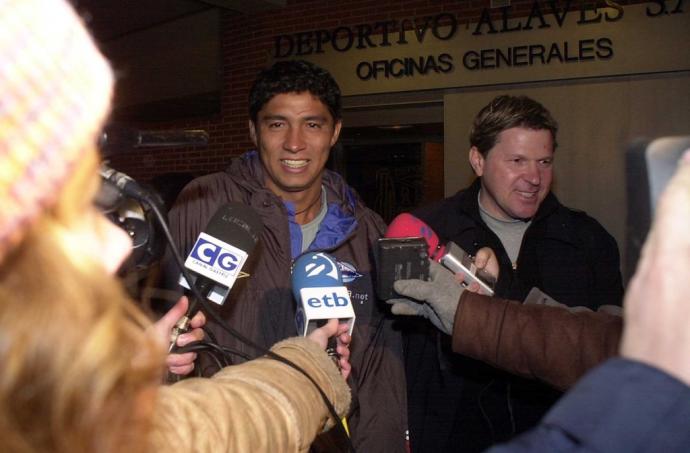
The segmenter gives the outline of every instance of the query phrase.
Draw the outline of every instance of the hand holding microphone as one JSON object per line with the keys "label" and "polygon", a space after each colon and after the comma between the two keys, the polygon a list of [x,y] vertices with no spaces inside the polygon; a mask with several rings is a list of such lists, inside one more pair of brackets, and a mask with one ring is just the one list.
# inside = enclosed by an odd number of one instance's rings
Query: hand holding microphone
{"label": "hand holding microphone", "polygon": [[[495,281],[497,281],[500,271],[499,263],[495,253],[490,247],[481,247],[476,253],[474,257],[474,263],[478,273],[490,276]],[[468,290],[475,293],[484,294],[482,286],[477,282],[473,280],[466,281],[465,273],[456,273],[456,279]]]}
{"label": "hand holding microphone", "polygon": [[296,322],[297,331],[299,335],[307,336],[321,345],[324,349],[328,348],[334,355],[344,377],[348,376],[350,371],[349,356],[349,349],[350,337],[354,324],[355,316],[347,288],[343,285],[342,276],[335,259],[326,253],[318,253],[310,252],[301,256],[294,262],[292,270],[292,284],[293,294],[298,303],[297,309]]}
{"label": "hand holding microphone", "polygon": [[455,316],[460,297],[464,288],[456,279],[455,275],[441,265],[432,260],[430,262],[429,281],[416,279],[400,280],[394,282],[394,289],[399,294],[413,299],[402,298],[390,299],[386,301],[391,307],[392,313],[399,315],[413,315],[425,317],[440,330],[448,335],[452,335]]}
{"label": "hand holding microphone", "polygon": [[[230,202],[218,208],[210,220],[205,230],[200,233],[183,266],[192,274],[193,284],[202,296],[222,306],[236,279],[247,275],[241,272],[243,266],[256,244],[263,225],[259,215],[249,206],[236,202]],[[179,283],[186,288],[190,288],[190,283],[181,275]],[[192,308],[196,302],[192,299]]]}
{"label": "hand holding microphone", "polygon": [[[223,304],[236,279],[246,275],[241,272],[243,266],[258,240],[258,235],[263,226],[260,216],[250,207],[237,202],[230,202],[218,208],[210,220],[205,230],[200,233],[185,262],[184,266],[191,276],[192,282],[188,282],[184,275],[180,275],[179,284],[190,290],[190,284],[194,286],[200,296],[218,304]],[[190,317],[185,315],[175,326],[171,339],[171,349],[175,345],[177,336],[189,329]],[[192,300],[189,311],[194,313],[197,303],[201,302],[195,296]]]}
{"label": "hand holding microphone", "polygon": [[[462,274],[462,278],[458,279],[463,285],[478,293],[491,296],[498,276],[498,262],[492,250],[485,248],[480,250],[481,255],[480,259],[474,258],[452,241],[442,244],[438,236],[428,224],[408,213],[402,213],[391,222],[385,234],[385,238],[423,238],[426,242],[430,259],[441,264],[456,274]],[[383,270],[379,269],[379,274]]]}
{"label": "hand holding microphone", "polygon": [[[182,296],[174,306],[161,318],[153,324],[153,329],[157,337],[164,345],[170,341],[171,333],[179,319],[184,316],[188,308],[188,300],[186,296]],[[171,353],[166,358],[166,366],[169,372],[181,376],[187,375],[193,371],[197,354],[193,352],[189,352],[180,354]],[[176,337],[174,345],[178,347],[182,347],[190,343],[203,340],[204,338],[204,332],[202,328],[206,324],[206,319],[204,313],[199,310],[190,321],[188,326],[191,330]]]}
{"label": "hand holding microphone", "polygon": [[311,340],[316,342],[323,349],[327,349],[330,338],[335,338],[336,342],[336,346],[335,350],[339,368],[344,379],[347,379],[351,370],[351,365],[349,361],[350,353],[349,347],[351,340],[351,336],[348,332],[350,327],[345,323],[341,323],[336,319],[330,319],[326,324],[312,331],[307,337]]}
{"label": "hand holding microphone", "polygon": [[454,320],[461,293],[465,289],[482,294],[493,295],[493,285],[497,279],[499,268],[495,253],[489,248],[481,248],[474,259],[452,241],[443,245],[435,232],[423,221],[408,213],[402,213],[391,222],[385,234],[386,238],[406,238],[421,237],[426,241],[429,260],[429,280],[417,279],[401,279],[394,282],[393,287],[396,293],[414,299],[392,298],[386,301],[391,307],[392,313],[400,315],[411,315],[422,316],[430,320],[438,329],[447,334],[452,335]]}

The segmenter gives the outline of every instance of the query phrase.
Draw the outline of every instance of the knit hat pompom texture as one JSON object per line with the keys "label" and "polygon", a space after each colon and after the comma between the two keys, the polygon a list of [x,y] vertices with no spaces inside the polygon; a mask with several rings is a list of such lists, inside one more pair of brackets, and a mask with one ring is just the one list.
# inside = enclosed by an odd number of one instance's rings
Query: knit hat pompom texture
{"label": "knit hat pompom texture", "polygon": [[73,9],[64,0],[0,0],[0,260],[19,242],[30,225],[46,208],[56,201],[65,182],[71,175],[79,160],[95,143],[109,108],[112,91],[112,75],[110,67],[98,50]]}

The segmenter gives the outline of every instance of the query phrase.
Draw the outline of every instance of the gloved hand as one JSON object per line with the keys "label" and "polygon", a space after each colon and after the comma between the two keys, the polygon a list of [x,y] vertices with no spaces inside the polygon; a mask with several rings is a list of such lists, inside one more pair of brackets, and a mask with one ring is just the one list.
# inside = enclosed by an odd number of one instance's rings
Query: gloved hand
{"label": "gloved hand", "polygon": [[434,261],[430,259],[430,282],[417,279],[401,280],[394,282],[394,290],[401,295],[409,297],[416,300],[403,298],[391,299],[386,301],[391,307],[392,313],[399,315],[413,315],[422,316],[430,320],[434,326],[448,335],[452,335],[455,314],[463,288],[451,271]]}

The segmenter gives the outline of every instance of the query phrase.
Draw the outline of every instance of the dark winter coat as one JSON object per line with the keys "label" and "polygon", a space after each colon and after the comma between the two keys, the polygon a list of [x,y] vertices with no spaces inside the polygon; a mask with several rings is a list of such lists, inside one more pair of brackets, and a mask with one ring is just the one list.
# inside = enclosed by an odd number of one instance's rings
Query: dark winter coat
{"label": "dark winter coat", "polygon": [[[621,305],[623,290],[616,242],[599,223],[584,213],[566,208],[549,192],[524,235],[515,270],[499,239],[481,219],[478,204],[480,181],[476,180],[469,188],[434,205],[418,210],[415,215],[429,224],[444,242],[451,240],[473,255],[480,247],[490,247],[496,252],[501,268],[495,296],[522,301],[533,286],[537,287],[559,302],[569,306],[584,306],[594,310],[603,305]],[[517,377],[470,358],[452,352],[450,337],[441,335],[428,323],[410,322],[405,335],[405,346],[411,443],[414,452],[482,451],[494,443],[508,440],[513,436],[534,426],[561,394],[540,382]]]}
{"label": "dark winter coat", "polygon": [[583,212],[570,209],[562,205],[553,194],[549,193],[540,206],[530,226],[525,233],[517,262],[517,269],[514,269],[499,239],[486,225],[480,216],[477,198],[481,180],[477,179],[469,188],[437,204],[420,209],[415,215],[427,222],[443,241],[453,241],[473,256],[480,247],[490,247],[496,252],[500,265],[499,280],[496,289],[496,296],[523,301],[532,287],[537,287],[560,303],[570,306],[584,306],[594,310],[603,305],[621,305],[623,293],[619,253],[615,239],[595,220]]}
{"label": "dark winter coat", "polygon": [[[392,320],[385,314],[384,305],[374,295],[372,249],[386,227],[380,217],[364,205],[354,191],[335,172],[325,171],[323,180],[328,202],[328,212],[310,250],[326,251],[337,259],[355,310],[356,318],[351,347],[352,374],[349,380],[353,393],[352,409],[348,420],[355,448],[359,451],[401,452],[405,449],[406,413],[406,397],[401,335],[392,329]],[[226,171],[198,178],[185,187],[169,215],[172,234],[185,256],[218,207],[229,201],[239,201],[252,207],[265,223],[259,241],[244,267],[251,277],[237,280],[219,313],[235,329],[264,347],[269,347],[282,339],[296,335],[295,315],[296,306],[291,287],[291,264],[300,249],[290,237],[301,234],[293,216],[294,207],[285,203],[264,186],[263,169],[256,152],[249,152],[234,160]],[[254,357],[256,352],[230,336],[210,321],[210,328],[220,344]],[[167,256],[164,266],[168,281],[175,281],[180,273]],[[323,450],[340,451],[331,445]],[[320,443],[333,441],[321,438]]]}

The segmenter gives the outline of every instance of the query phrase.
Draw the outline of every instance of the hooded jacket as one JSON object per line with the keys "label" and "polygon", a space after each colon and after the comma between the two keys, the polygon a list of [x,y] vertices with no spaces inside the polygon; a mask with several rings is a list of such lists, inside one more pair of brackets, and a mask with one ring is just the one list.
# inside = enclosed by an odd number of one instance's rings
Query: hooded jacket
{"label": "hooded jacket", "polygon": [[[365,206],[338,174],[325,169],[322,180],[327,196],[328,210],[309,251],[325,251],[336,258],[350,294],[356,317],[351,346],[352,373],[349,380],[353,393],[352,407],[348,420],[355,448],[359,451],[397,452],[404,451],[407,426],[405,384],[401,335],[392,329],[392,319],[385,313],[383,305],[375,296],[373,278],[374,263],[372,253],[374,243],[383,233],[385,225],[379,216]],[[233,328],[264,347],[296,334],[296,306],[291,287],[291,264],[300,251],[301,230],[294,220],[294,205],[284,202],[264,185],[263,168],[257,152],[249,152],[233,160],[227,171],[197,178],[184,188],[169,215],[171,233],[185,257],[217,208],[230,201],[242,202],[255,210],[265,224],[256,247],[243,268],[251,277],[237,280],[219,313]],[[221,345],[253,357],[256,352],[230,336],[216,325],[209,323],[209,327]],[[176,288],[179,271],[168,253],[162,264],[167,288]],[[334,445],[325,445],[333,439],[320,439],[328,451],[338,451]]]}
{"label": "hooded jacket", "polygon": [[[481,219],[477,197],[482,183],[477,179],[469,188],[435,204],[416,211],[415,215],[429,224],[443,242],[453,241],[473,256],[480,247],[490,247],[495,251],[500,265],[499,279],[495,288],[495,296],[523,301],[532,287],[537,287],[557,301],[568,306],[582,306],[595,310],[602,305],[621,305],[623,289],[619,266],[619,255],[615,240],[598,222],[585,214],[562,206],[551,192],[541,204],[523,238],[515,270],[498,237]],[[453,352],[450,337],[440,335],[429,323],[418,322],[405,333],[405,345],[411,444],[414,452],[441,451],[483,451],[495,442],[503,442],[535,425],[561,394],[547,385],[503,372],[484,363]]]}

